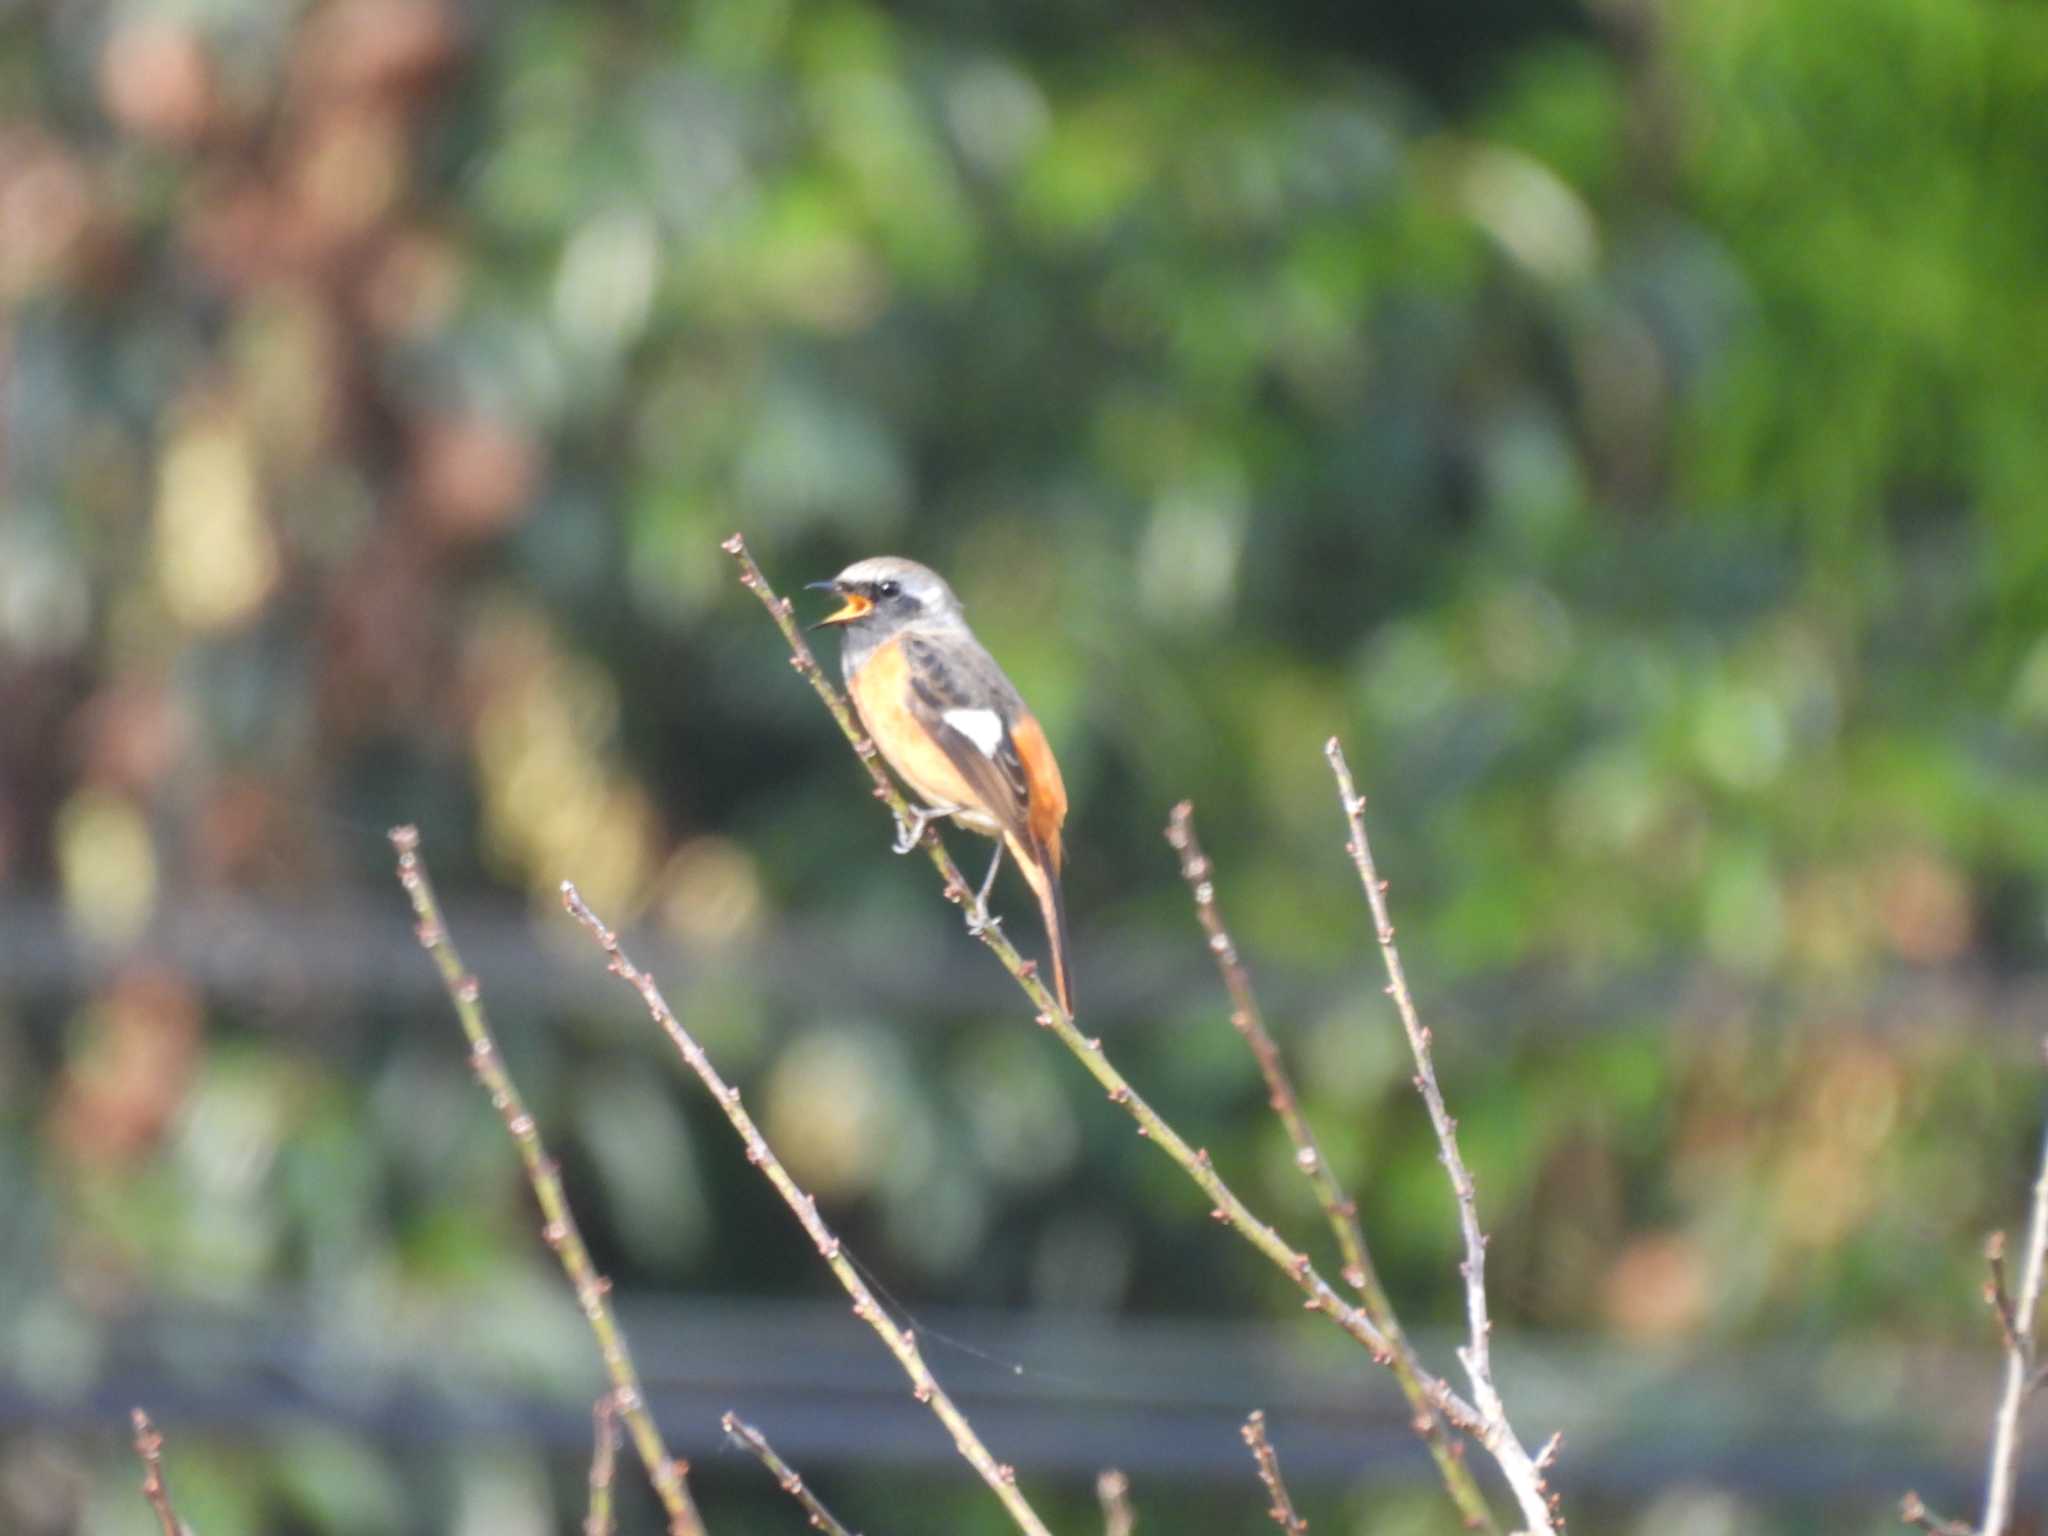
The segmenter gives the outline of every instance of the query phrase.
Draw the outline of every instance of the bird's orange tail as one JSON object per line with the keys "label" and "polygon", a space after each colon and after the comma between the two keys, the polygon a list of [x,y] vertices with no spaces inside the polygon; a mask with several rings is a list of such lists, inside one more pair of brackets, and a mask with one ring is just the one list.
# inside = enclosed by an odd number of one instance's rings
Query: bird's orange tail
{"label": "bird's orange tail", "polygon": [[1072,1018],[1073,1007],[1070,983],[1070,957],[1066,920],[1059,877],[1045,848],[1034,839],[1027,843],[1013,838],[1010,842],[1013,853],[1038,898],[1051,956],[1054,990],[1063,1010]]}

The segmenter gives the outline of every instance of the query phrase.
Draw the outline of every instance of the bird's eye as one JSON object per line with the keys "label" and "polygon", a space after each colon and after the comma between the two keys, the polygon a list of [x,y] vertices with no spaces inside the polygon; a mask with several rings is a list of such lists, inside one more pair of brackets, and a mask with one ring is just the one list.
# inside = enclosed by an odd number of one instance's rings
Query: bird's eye
{"label": "bird's eye", "polygon": [[876,589],[878,596],[884,599],[893,598],[900,595],[901,589],[900,583],[892,578],[879,583]]}

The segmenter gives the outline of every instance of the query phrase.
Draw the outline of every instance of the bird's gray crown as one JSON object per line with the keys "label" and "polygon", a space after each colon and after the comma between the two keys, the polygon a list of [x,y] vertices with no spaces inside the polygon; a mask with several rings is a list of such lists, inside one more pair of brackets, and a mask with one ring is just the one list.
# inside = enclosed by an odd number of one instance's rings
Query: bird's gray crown
{"label": "bird's gray crown", "polygon": [[902,598],[910,599],[905,608],[913,608],[929,621],[958,616],[964,607],[945,579],[928,567],[903,557],[882,556],[864,559],[846,567],[833,580],[833,585],[843,591],[858,592],[882,605],[892,583]]}

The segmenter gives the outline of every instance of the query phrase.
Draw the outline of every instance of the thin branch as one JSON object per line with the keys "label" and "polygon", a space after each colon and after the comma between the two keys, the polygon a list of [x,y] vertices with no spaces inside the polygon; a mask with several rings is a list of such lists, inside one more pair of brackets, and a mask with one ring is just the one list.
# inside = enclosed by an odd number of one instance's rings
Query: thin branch
{"label": "thin branch", "polygon": [[131,1410],[134,1448],[143,1465],[142,1493],[158,1518],[164,1536],[190,1536],[190,1530],[175,1513],[162,1468],[163,1438],[153,1425],[146,1411],[138,1406]]}
{"label": "thin branch", "polygon": [[2022,1410],[2039,1381],[2035,1325],[2044,1279],[2044,1256],[2048,1256],[2048,1137],[2044,1137],[2042,1160],[2036,1179],[2019,1291],[2016,1299],[2007,1299],[2004,1276],[2004,1243],[2001,1235],[1987,1246],[1987,1261],[1992,1273],[1988,1290],[2004,1336],[2007,1358],[2006,1380],[1995,1418],[1982,1527],[1983,1536],[2004,1536],[2010,1522],[2017,1478]]}
{"label": "thin branch", "polygon": [[1387,885],[1377,874],[1363,822],[1364,798],[1359,795],[1338,739],[1332,736],[1324,748],[1338,786],[1351,837],[1347,847],[1367,896],[1389,982],[1386,991],[1394,1002],[1416,1063],[1415,1085],[1425,1103],[1455,1197],[1466,1250],[1463,1266],[1470,1337],[1460,1352],[1482,1420],[1476,1435],[1494,1456],[1512,1488],[1525,1521],[1533,1532],[1552,1533],[1559,1524],[1545,1474],[1516,1436],[1494,1382],[1490,1357],[1490,1331],[1484,1269],[1486,1240],[1479,1223],[1474,1184],[1459,1147],[1455,1122],[1447,1111],[1434,1069],[1430,1033],[1419,1021],[1399,955],[1386,900]]}
{"label": "thin branch", "polygon": [[560,1173],[503,1062],[488,1027],[477,979],[466,971],[448,933],[423,860],[416,828],[403,825],[388,834],[397,854],[397,875],[415,910],[418,939],[436,965],[470,1044],[470,1063],[510,1132],[544,1216],[543,1239],[556,1253],[595,1336],[614,1389],[615,1401],[668,1517],[671,1536],[704,1536],[704,1526],[686,1485],[684,1465],[671,1458],[650,1412],[624,1336],[607,1300],[610,1282],[597,1273],[568,1203]]}
{"label": "thin branch", "polygon": [[619,1435],[616,1393],[607,1393],[597,1399],[593,1411],[593,1451],[589,1474],[589,1498],[584,1530],[586,1536],[612,1536],[615,1529],[612,1492]]}
{"label": "thin branch", "polygon": [[741,1420],[732,1411],[726,1411],[721,1420],[725,1433],[751,1451],[777,1480],[784,1492],[797,1500],[807,1513],[810,1525],[830,1536],[854,1536],[812,1493],[801,1478],[778,1454],[759,1430]]}
{"label": "thin branch", "polygon": [[913,1334],[899,1328],[875,1300],[864,1280],[842,1253],[840,1243],[819,1217],[814,1198],[803,1192],[779,1160],[740,1101],[739,1090],[726,1084],[698,1042],[682,1027],[652,978],[637,968],[621,949],[616,934],[590,910],[572,884],[564,881],[561,892],[564,905],[605,951],[610,971],[638,991],[652,1018],[666,1033],[743,1140],[748,1160],[759,1167],[788,1205],[855,1303],[853,1312],[877,1332],[910,1378],[916,1399],[927,1404],[952,1433],[958,1450],[1000,1499],[1019,1528],[1034,1536],[1049,1536],[1044,1525],[1017,1488],[1014,1468],[996,1462],[965,1417],[927,1368]]}
{"label": "thin branch", "polygon": [[[1215,1172],[1206,1149],[1192,1148],[1133,1088],[1102,1052],[1100,1040],[1082,1035],[1038,976],[1036,963],[1023,958],[996,924],[983,927],[978,939],[1001,963],[1037,1009],[1037,1022],[1058,1039],[1137,1125],[1137,1134],[1156,1142],[1208,1197],[1214,1218],[1237,1232],[1303,1291],[1308,1308],[1326,1314],[1384,1366],[1395,1358],[1388,1340],[1364,1309],[1347,1303],[1303,1254],[1257,1217]],[[741,583],[759,597],[791,648],[793,665],[825,704],[868,772],[875,796],[907,823],[912,813],[900,792],[877,763],[874,745],[863,735],[845,699],[825,676],[795,623],[790,605],[772,591],[737,533],[722,544],[739,564]],[[1476,1430],[1482,1421],[1476,1409],[1442,1379],[1425,1374],[1420,1378],[1433,1405],[1455,1427]],[[939,839],[931,836],[922,846],[943,881],[946,898],[957,903],[968,900],[972,892]],[[1547,1521],[1537,1529],[1548,1534],[1553,1528]]]}
{"label": "thin branch", "polygon": [[1900,1516],[1902,1523],[1915,1527],[1934,1536],[1976,1536],[1975,1532],[1966,1522],[1942,1518],[1927,1509],[1916,1493],[1910,1491],[1901,1499]]}
{"label": "thin branch", "polygon": [[1098,1474],[1096,1489],[1104,1519],[1105,1536],[1131,1536],[1136,1526],[1136,1515],[1130,1499],[1130,1484],[1128,1476],[1119,1469],[1109,1467]]}
{"label": "thin branch", "polygon": [[1272,1501],[1268,1514],[1288,1536],[1305,1536],[1309,1525],[1297,1514],[1281,1475],[1277,1457],[1266,1435],[1263,1411],[1253,1411],[1240,1432],[1254,1458],[1260,1478]]}
{"label": "thin branch", "polygon": [[1182,801],[1173,809],[1165,836],[1179,857],[1180,870],[1191,891],[1197,915],[1232,1003],[1231,1023],[1249,1045],[1267,1085],[1269,1100],[1296,1149],[1296,1165],[1308,1176],[1337,1243],[1343,1263],[1343,1278],[1360,1293],[1366,1310],[1389,1344],[1392,1369],[1411,1408],[1413,1428],[1424,1438],[1449,1493],[1468,1528],[1492,1531],[1498,1529],[1469,1469],[1423,1386],[1422,1370],[1372,1262],[1354,1200],[1345,1191],[1314,1138],[1278,1048],[1267,1029],[1246,968],[1223,919],[1216,897],[1213,865],[1196,838],[1192,802]]}

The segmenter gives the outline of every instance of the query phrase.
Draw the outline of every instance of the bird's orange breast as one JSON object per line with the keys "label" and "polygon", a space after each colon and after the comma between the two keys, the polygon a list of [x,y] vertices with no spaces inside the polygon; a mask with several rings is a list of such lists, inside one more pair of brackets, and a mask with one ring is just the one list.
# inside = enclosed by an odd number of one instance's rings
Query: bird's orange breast
{"label": "bird's orange breast", "polygon": [[891,639],[875,649],[848,680],[848,689],[866,730],[887,762],[928,804],[980,808],[983,801],[912,712],[909,667],[900,639]]}

